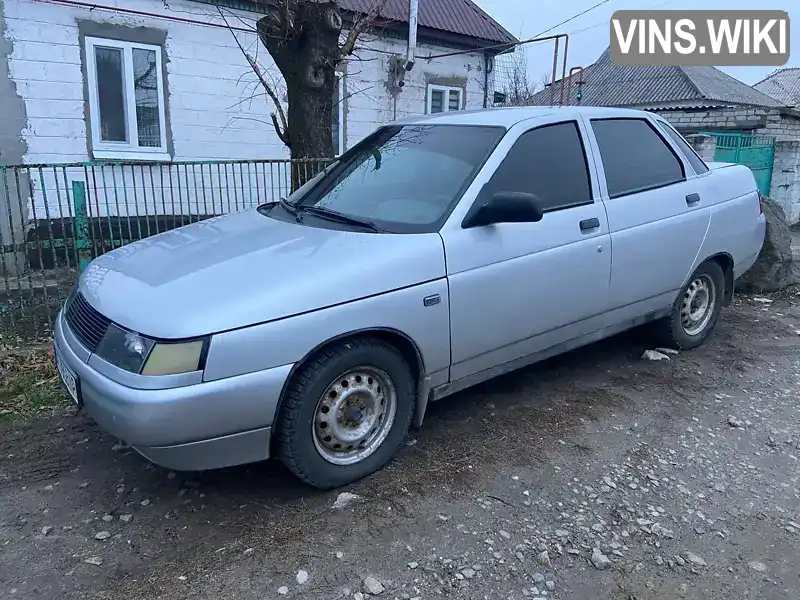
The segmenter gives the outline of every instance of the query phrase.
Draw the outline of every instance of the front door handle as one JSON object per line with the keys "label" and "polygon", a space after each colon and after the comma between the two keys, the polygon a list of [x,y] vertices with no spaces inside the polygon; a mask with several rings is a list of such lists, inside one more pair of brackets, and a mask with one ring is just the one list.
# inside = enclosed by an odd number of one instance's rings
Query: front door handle
{"label": "front door handle", "polygon": [[598,218],[589,218],[591,219],[580,220],[580,228],[582,232],[587,233],[599,228],[600,227],[600,223]]}
{"label": "front door handle", "polygon": [[699,194],[695,193],[693,193],[686,196],[686,204],[689,206],[694,206],[698,204],[699,204],[701,199]]}

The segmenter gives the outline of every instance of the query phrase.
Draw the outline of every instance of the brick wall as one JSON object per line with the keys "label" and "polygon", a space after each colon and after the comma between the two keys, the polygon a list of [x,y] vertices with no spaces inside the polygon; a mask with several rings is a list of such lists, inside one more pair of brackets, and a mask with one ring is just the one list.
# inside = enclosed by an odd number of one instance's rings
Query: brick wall
{"label": "brick wall", "polygon": [[767,117],[767,122],[766,126],[758,129],[756,133],[773,136],[779,141],[788,141],[800,139],[800,118],[789,115],[782,115],[777,111],[770,111]]}
{"label": "brick wall", "polygon": [[709,135],[695,134],[691,134],[686,137],[687,140],[702,159],[707,162],[713,162],[716,148],[716,141],[714,137]]}
{"label": "brick wall", "polygon": [[775,151],[775,158],[770,196],[781,204],[786,214],[787,220],[790,226],[800,222],[800,140],[782,141],[776,142]]}
{"label": "brick wall", "polygon": [[748,131],[754,133],[773,136],[778,140],[790,140],[800,138],[800,118],[789,115],[782,115],[778,110],[763,108],[745,108],[717,108],[697,110],[670,110],[656,111],[669,121],[682,133],[695,133],[701,131]]}

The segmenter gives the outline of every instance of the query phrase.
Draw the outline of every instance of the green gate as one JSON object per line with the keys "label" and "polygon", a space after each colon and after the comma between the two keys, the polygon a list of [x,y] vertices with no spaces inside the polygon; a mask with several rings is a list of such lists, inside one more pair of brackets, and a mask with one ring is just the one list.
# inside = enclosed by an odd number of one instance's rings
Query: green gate
{"label": "green gate", "polygon": [[744,133],[725,133],[703,132],[701,133],[715,137],[716,145],[714,160],[720,162],[726,162],[742,164],[748,166],[754,174],[758,187],[762,194],[768,195],[770,191],[774,158],[774,151],[775,141],[774,137]]}

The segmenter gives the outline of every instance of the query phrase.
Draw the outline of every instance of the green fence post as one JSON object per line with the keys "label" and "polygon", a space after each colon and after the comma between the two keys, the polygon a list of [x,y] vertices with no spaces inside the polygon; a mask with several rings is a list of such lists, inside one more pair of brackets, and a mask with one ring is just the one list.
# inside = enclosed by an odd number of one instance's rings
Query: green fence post
{"label": "green fence post", "polygon": [[87,205],[86,186],[84,181],[76,180],[72,182],[72,187],[75,221],[75,241],[79,256],[79,268],[82,273],[91,261],[89,249],[91,245],[90,242]]}

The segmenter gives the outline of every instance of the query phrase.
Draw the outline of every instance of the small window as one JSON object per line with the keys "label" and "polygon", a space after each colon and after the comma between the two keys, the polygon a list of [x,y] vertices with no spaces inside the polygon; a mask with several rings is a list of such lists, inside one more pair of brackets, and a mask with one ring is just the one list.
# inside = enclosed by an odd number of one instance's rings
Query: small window
{"label": "small window", "polygon": [[659,126],[672,140],[680,149],[697,174],[701,174],[709,171],[708,167],[702,159],[685,139],[670,125],[662,121],[657,121]]}
{"label": "small window", "polygon": [[524,133],[514,144],[483,191],[490,193],[505,191],[533,193],[538,197],[545,212],[592,203],[592,195],[585,152],[576,122],[566,122],[541,127]]}
{"label": "small window", "polygon": [[461,110],[463,105],[463,88],[434,85],[428,85],[427,106],[427,110],[428,114],[433,114],[445,112]]}
{"label": "small window", "polygon": [[341,73],[336,72],[336,84],[334,87],[332,110],[332,151],[334,156],[339,156],[345,151],[344,128],[344,112],[343,108],[345,95],[345,91],[344,78]]}
{"label": "small window", "polygon": [[161,47],[106,39],[87,37],[85,41],[92,140],[92,148],[95,158],[167,158],[162,58]]}
{"label": "small window", "polygon": [[685,173],[681,162],[672,150],[646,119],[612,119],[592,120],[592,127],[599,147],[606,178],[609,196],[613,198],[657,188],[685,180]]}

